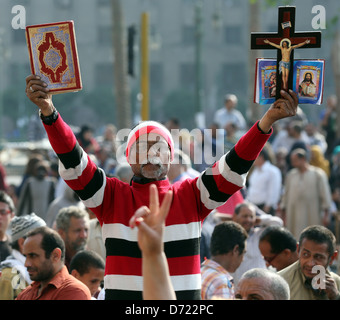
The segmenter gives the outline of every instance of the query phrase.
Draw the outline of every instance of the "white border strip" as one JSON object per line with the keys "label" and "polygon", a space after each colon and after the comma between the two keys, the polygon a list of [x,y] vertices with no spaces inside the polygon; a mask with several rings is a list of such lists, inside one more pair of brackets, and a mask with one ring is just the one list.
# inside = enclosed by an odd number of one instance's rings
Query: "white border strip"
{"label": "white border strip", "polygon": [[226,155],[224,155],[219,161],[217,165],[218,167],[219,172],[224,178],[225,179],[231,183],[232,183],[240,187],[244,187],[247,175],[247,174],[240,175],[237,173],[232,171],[231,169],[225,161]]}
{"label": "white border strip", "polygon": [[61,161],[59,159],[59,173],[61,177],[65,180],[72,180],[76,179],[81,176],[88,164],[88,156],[83,150],[82,155],[82,157],[79,165],[74,168],[72,168],[66,169]]}
{"label": "white border strip", "polygon": [[[164,232],[164,242],[183,240],[185,240],[199,237],[201,234],[201,222],[200,221],[196,222],[192,222],[187,224],[181,224],[166,226]],[[137,242],[137,228],[132,229],[128,226],[118,223],[114,223],[110,224],[102,224],[102,233],[104,244],[106,239],[106,238],[110,238],[123,239],[128,241]]]}
{"label": "white border strip", "polygon": [[103,201],[106,184],[106,176],[104,171],[100,168],[97,168],[102,172],[103,178],[103,183],[100,189],[90,198],[86,200],[83,200],[84,205],[89,208],[95,208],[102,204]]}
{"label": "white border strip", "polygon": [[[104,288],[107,289],[125,290],[138,291],[143,291],[143,276],[115,275],[106,275],[104,278]],[[201,274],[174,276],[170,277],[175,291],[194,290],[201,290]]]}

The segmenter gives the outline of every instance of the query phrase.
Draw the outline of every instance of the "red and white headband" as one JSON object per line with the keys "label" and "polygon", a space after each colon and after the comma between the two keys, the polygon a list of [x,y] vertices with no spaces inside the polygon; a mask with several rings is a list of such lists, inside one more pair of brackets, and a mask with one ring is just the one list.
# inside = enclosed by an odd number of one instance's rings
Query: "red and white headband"
{"label": "red and white headband", "polygon": [[174,144],[173,139],[170,132],[166,127],[159,123],[155,121],[144,121],[139,124],[134,128],[131,131],[128,137],[127,142],[126,153],[126,157],[129,163],[129,154],[131,147],[136,141],[139,137],[145,134],[154,133],[155,133],[163,137],[167,142],[170,148],[171,154],[171,161],[173,160],[174,156]]}

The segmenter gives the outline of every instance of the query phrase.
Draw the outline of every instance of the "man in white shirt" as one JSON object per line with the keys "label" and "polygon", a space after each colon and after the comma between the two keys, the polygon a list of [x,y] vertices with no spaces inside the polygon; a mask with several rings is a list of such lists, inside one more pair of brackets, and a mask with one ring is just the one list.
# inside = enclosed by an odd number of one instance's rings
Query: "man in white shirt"
{"label": "man in white shirt", "polygon": [[246,129],[246,123],[245,119],[242,114],[239,110],[235,110],[238,102],[236,95],[232,94],[228,94],[225,96],[224,107],[220,109],[219,109],[215,112],[214,119],[214,123],[218,124],[219,128],[224,129],[227,124],[231,122],[235,124],[236,125],[238,130],[243,131],[247,130]]}
{"label": "man in white shirt", "polygon": [[244,255],[242,263],[232,275],[236,285],[244,272],[254,268],[266,268],[266,263],[259,249],[259,240],[262,233],[267,226],[283,226],[283,222],[281,218],[267,214],[257,208],[252,204],[248,202],[243,202],[236,206],[234,211],[233,220],[241,225],[248,232],[247,245],[247,250]]}
{"label": "man in white shirt", "polygon": [[311,146],[314,145],[318,145],[321,149],[322,153],[325,154],[327,150],[328,144],[327,144],[325,136],[319,132],[315,124],[313,123],[308,123],[305,127],[305,131],[307,135],[309,141],[309,145]]}
{"label": "man in white shirt", "polygon": [[278,204],[280,200],[282,189],[282,177],[281,172],[278,167],[277,167],[270,162],[269,156],[267,150],[263,149],[260,154],[258,158],[254,161],[254,168],[248,180],[249,185],[248,186],[246,199],[253,203],[265,212],[269,214],[274,215]]}

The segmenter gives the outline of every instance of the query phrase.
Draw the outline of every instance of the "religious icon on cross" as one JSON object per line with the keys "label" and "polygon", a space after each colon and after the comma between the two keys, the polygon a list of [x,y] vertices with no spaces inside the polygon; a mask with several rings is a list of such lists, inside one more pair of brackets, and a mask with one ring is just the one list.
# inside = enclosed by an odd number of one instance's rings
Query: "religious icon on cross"
{"label": "religious icon on cross", "polygon": [[288,90],[288,83],[290,64],[290,57],[292,50],[303,46],[306,44],[311,43],[309,39],[305,40],[305,41],[293,46],[291,46],[291,42],[289,38],[285,38],[281,40],[280,45],[274,44],[276,43],[271,42],[267,39],[264,40],[264,43],[269,44],[274,47],[282,51],[281,52],[282,59],[279,63],[279,72],[282,76],[282,89],[287,90]]}
{"label": "religious icon on cross", "polygon": [[306,48],[321,48],[321,32],[317,31],[307,32],[295,32],[295,15],[296,7],[287,6],[285,7],[279,7],[278,29],[278,33],[259,33],[255,32],[251,34],[251,49],[270,49],[277,48],[277,74],[282,76],[277,76],[276,83],[276,99],[280,99],[280,90],[283,89],[285,90],[292,89],[293,77],[294,48],[295,49],[303,47]]}

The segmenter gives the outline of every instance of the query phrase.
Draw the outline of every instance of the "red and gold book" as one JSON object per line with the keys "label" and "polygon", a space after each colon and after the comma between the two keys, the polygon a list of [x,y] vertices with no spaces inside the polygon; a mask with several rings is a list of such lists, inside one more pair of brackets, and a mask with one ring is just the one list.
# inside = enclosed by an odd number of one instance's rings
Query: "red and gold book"
{"label": "red and gold book", "polygon": [[78,91],[82,89],[82,84],[75,36],[74,23],[73,21],[62,22],[28,26],[26,26],[26,37],[29,53],[31,69],[32,74],[39,75],[43,81],[47,83],[51,93],[53,94]]}

